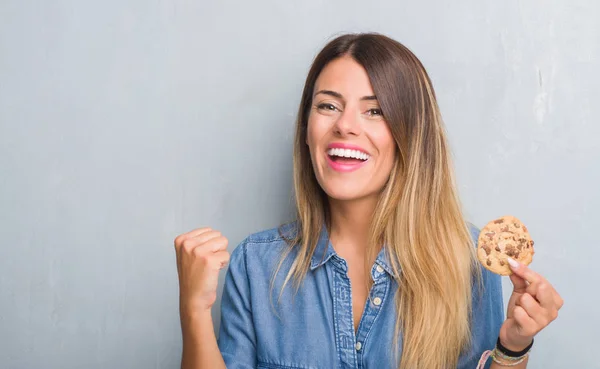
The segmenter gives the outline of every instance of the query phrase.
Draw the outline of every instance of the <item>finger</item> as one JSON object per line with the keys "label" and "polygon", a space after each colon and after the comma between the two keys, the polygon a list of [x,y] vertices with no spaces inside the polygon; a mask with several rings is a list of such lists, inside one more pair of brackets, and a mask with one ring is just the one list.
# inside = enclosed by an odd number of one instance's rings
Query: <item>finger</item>
{"label": "finger", "polygon": [[197,247],[194,252],[198,258],[202,258],[205,266],[213,270],[217,271],[221,269],[227,265],[229,261],[229,253],[226,251],[219,251],[215,253],[206,254],[201,252]]}
{"label": "finger", "polygon": [[513,288],[514,292],[521,293],[525,293],[530,285],[528,284],[526,280],[519,276],[514,273],[510,275],[510,279],[513,284]]}
{"label": "finger", "polygon": [[558,309],[560,310],[563,306],[564,305],[564,301],[560,295],[555,291],[555,299],[557,303]]}
{"label": "finger", "polygon": [[223,237],[222,236],[221,232],[217,231],[210,231],[208,232],[202,233],[190,239],[201,244],[206,244],[211,240],[216,238]]}
{"label": "finger", "polygon": [[184,241],[188,239],[204,233],[212,231],[211,227],[202,227],[204,228],[199,228],[181,235],[177,236],[174,241],[174,245],[176,250],[176,261],[178,268],[178,274],[180,268],[181,262],[180,251],[183,246]]}
{"label": "finger", "polygon": [[554,306],[555,306],[557,310],[560,310],[562,307],[564,303],[563,299],[553,286],[549,283],[548,282],[549,289],[551,292],[552,298],[554,302]]}
{"label": "finger", "polygon": [[516,305],[522,307],[525,311],[538,325],[540,329],[548,325],[549,323],[549,318],[546,310],[542,308],[540,304],[530,295],[527,293],[525,293],[517,300]]}
{"label": "finger", "polygon": [[512,271],[520,277],[524,279],[531,284],[536,283],[543,279],[540,275],[532,270],[527,266],[509,257],[508,256],[507,260],[509,264]]}
{"label": "finger", "polygon": [[527,287],[526,292],[533,296],[537,300],[541,303],[544,308],[554,307],[558,310],[563,306],[564,302],[562,298],[550,283],[546,280],[542,279],[539,283],[531,284]]}
{"label": "finger", "polygon": [[190,252],[197,247],[204,247],[207,243],[213,239],[221,237],[221,233],[218,231],[208,231],[198,235],[195,237],[185,239],[182,243],[182,247],[185,251]]}
{"label": "finger", "polygon": [[205,228],[200,228],[178,236],[175,239],[174,243],[176,248],[180,248],[182,245],[184,240],[189,239],[187,238],[195,237],[203,233],[208,232],[213,230],[209,227],[203,227]]}
{"label": "finger", "polygon": [[219,251],[214,254],[215,258],[215,261],[218,269],[222,269],[223,268],[227,265],[230,259],[230,255],[229,252],[225,251]]}
{"label": "finger", "polygon": [[228,243],[228,239],[227,238],[223,236],[218,236],[220,237],[213,238],[206,242],[203,247],[207,250],[214,253],[227,250]]}
{"label": "finger", "polygon": [[513,317],[517,323],[519,327],[519,333],[524,336],[531,337],[535,335],[538,331],[538,325],[533,318],[531,318],[525,310],[520,306],[516,306],[513,311]]}
{"label": "finger", "polygon": [[555,292],[550,284],[545,282],[541,282],[536,285],[532,289],[532,293],[530,293],[540,304],[543,308],[550,309],[558,309],[558,302],[555,295]]}

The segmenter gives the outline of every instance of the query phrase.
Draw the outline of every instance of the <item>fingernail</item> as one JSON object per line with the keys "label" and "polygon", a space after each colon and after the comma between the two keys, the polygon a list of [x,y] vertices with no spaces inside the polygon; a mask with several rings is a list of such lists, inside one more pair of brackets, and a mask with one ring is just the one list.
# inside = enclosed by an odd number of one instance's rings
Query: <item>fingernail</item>
{"label": "fingernail", "polygon": [[515,269],[519,267],[520,264],[515,260],[510,257],[507,257],[507,260],[511,267]]}

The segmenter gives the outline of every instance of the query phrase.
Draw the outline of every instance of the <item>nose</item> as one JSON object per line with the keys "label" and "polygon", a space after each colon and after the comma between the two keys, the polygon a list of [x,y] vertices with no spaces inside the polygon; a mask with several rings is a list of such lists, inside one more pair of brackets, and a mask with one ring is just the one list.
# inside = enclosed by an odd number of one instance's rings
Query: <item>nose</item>
{"label": "nose", "polygon": [[359,122],[358,114],[350,109],[346,108],[343,112],[338,118],[335,122],[333,129],[335,134],[341,137],[349,136],[353,135],[358,136],[361,131],[360,120]]}

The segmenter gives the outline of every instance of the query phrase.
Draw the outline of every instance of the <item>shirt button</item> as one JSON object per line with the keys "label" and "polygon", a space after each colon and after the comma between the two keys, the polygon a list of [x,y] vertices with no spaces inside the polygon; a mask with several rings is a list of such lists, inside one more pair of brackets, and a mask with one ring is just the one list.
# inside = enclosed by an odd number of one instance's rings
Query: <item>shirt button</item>
{"label": "shirt button", "polygon": [[376,269],[378,273],[383,273],[384,269],[379,265],[377,265]]}
{"label": "shirt button", "polygon": [[358,352],[362,347],[362,346],[361,342],[357,342],[355,345],[355,348]]}
{"label": "shirt button", "polygon": [[382,302],[381,298],[377,297],[376,296],[373,300],[374,305],[378,306],[381,305]]}

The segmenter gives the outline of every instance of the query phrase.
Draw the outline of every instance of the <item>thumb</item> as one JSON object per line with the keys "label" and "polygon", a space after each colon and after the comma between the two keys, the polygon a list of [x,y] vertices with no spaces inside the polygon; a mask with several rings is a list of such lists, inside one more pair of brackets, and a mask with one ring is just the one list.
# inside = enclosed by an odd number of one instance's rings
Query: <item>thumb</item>
{"label": "thumb", "polygon": [[514,287],[514,292],[523,293],[525,292],[528,285],[525,279],[521,275],[521,264],[508,256],[507,260],[510,266],[510,269],[514,272],[510,276],[511,281]]}

